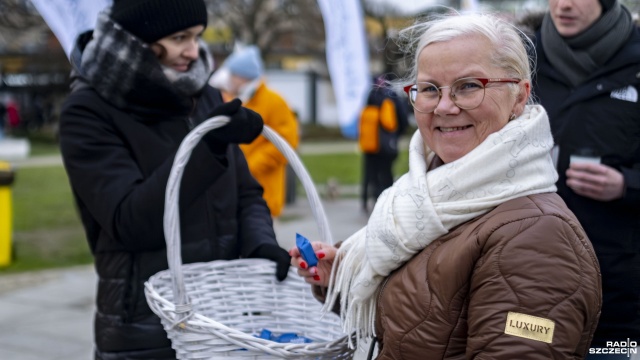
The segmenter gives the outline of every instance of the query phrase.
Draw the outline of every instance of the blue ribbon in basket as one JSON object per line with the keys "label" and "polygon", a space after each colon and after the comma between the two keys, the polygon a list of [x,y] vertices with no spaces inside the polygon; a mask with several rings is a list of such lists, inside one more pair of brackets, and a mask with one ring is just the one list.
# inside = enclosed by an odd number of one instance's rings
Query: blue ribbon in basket
{"label": "blue ribbon in basket", "polygon": [[291,343],[296,344],[311,343],[312,341],[311,339],[297,335],[296,333],[283,333],[278,336],[274,335],[271,331],[267,329],[263,329],[258,337],[262,339],[269,340],[280,343]]}

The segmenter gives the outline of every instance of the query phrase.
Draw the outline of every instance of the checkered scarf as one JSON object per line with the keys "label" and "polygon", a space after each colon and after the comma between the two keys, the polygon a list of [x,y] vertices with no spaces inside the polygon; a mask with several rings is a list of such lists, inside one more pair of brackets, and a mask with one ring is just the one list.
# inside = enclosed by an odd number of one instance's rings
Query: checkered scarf
{"label": "checkered scarf", "polygon": [[78,75],[86,81],[104,98],[121,109],[132,102],[152,106],[157,105],[162,107],[166,102],[177,103],[189,109],[192,105],[191,97],[197,94],[205,86],[213,68],[213,62],[205,44],[201,43],[199,57],[187,72],[179,72],[161,65],[156,56],[149,46],[111,20],[108,10],[100,13],[91,39],[84,48],[77,46],[71,55],[71,61]]}

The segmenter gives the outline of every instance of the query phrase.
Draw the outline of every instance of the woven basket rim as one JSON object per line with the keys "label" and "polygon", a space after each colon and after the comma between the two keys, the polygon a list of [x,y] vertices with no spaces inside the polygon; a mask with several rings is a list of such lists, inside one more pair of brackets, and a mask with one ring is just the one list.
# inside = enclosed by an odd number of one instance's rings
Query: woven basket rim
{"label": "woven basket rim", "polygon": [[[281,343],[257,337],[221,323],[194,310],[191,305],[186,290],[183,269],[194,264],[182,264],[181,254],[180,221],[178,210],[178,196],[181,177],[192,150],[202,137],[209,131],[226,124],[230,119],[225,116],[218,116],[205,121],[189,132],[181,144],[176,154],[167,185],[165,200],[164,226],[169,268],[152,275],[145,283],[145,294],[150,307],[161,319],[174,348],[179,356],[182,344],[176,344],[177,331],[183,334],[203,334],[205,327],[211,335],[224,340],[241,348],[281,358],[314,357],[323,359],[327,356],[341,358],[354,352],[350,347],[349,336],[343,333],[339,325],[341,335],[334,340],[299,344]],[[274,131],[265,125],[262,134],[276,146],[289,162],[305,188],[322,240],[333,243],[326,216],[314,184],[304,166],[291,146]],[[249,263],[270,263],[270,268],[275,269],[274,265],[270,260],[260,259],[235,259],[233,260],[217,260],[198,264],[214,264],[219,267],[245,265]],[[154,282],[166,277],[172,281],[173,301],[164,298],[154,286]],[[214,329],[225,334],[215,335]],[[303,281],[300,277],[295,281]],[[272,275],[275,279],[275,270]]]}

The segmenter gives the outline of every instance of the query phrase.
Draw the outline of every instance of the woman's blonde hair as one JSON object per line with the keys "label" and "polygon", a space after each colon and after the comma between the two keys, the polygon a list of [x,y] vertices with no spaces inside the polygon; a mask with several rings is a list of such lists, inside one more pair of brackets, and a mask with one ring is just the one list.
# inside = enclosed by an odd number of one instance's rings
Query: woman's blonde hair
{"label": "woman's blonde hair", "polygon": [[[455,14],[449,15],[439,15],[429,20],[417,23],[405,29],[400,32],[400,42],[402,51],[411,59],[410,71],[400,85],[414,84],[417,78],[418,60],[421,51],[427,46],[433,43],[449,41],[462,36],[479,35],[489,40],[493,47],[493,51],[487,55],[491,57],[491,62],[497,67],[505,70],[507,76],[531,82],[532,70],[535,66],[535,49],[530,39],[521,31],[511,24],[492,15],[482,14]],[[513,84],[514,91],[517,85]],[[531,51],[531,56],[527,50]]]}

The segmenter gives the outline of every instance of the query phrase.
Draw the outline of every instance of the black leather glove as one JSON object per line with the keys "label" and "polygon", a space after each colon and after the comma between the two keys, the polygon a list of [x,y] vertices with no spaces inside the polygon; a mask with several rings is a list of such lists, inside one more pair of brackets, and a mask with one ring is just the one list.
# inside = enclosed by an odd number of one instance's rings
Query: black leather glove
{"label": "black leather glove", "polygon": [[276,277],[278,281],[283,281],[287,277],[290,265],[291,258],[287,251],[283,249],[277,245],[271,244],[262,244],[248,257],[253,258],[262,258],[271,260],[276,263]]}
{"label": "black leather glove", "polygon": [[229,123],[224,126],[211,131],[204,137],[214,153],[220,154],[225,153],[228,143],[242,143],[246,144],[250,143],[261,134],[264,125],[261,116],[257,113],[241,106],[242,102],[237,98],[229,102],[216,107],[206,118],[209,118],[220,115],[225,115],[230,117]]}

